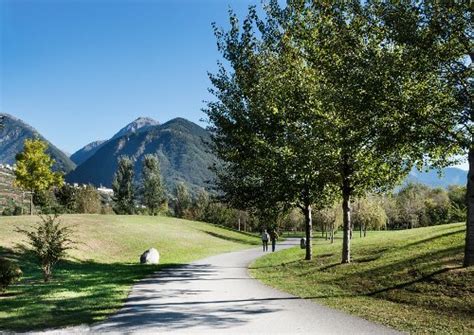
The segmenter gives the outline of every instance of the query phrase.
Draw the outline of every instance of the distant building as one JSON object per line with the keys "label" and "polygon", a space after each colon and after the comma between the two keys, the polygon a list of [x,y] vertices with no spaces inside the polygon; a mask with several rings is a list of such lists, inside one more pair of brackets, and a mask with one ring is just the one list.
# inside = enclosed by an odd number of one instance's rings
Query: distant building
{"label": "distant building", "polygon": [[112,196],[113,196],[114,192],[113,193],[113,189],[107,188],[101,186],[96,190],[100,193],[106,194]]}

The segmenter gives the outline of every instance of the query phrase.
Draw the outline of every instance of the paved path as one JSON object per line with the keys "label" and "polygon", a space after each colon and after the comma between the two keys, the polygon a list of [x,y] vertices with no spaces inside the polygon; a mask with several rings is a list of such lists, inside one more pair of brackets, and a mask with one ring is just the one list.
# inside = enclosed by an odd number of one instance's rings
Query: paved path
{"label": "paved path", "polygon": [[[263,254],[259,248],[245,251],[228,253],[207,258],[182,267],[159,271],[153,276],[138,283],[133,289],[125,305],[119,312],[103,322],[88,328],[73,328],[62,332],[81,332],[158,333],[243,334],[249,333],[262,334],[381,334],[396,334],[397,332],[361,319],[270,288],[249,277],[247,270],[248,264]],[[299,241],[289,240],[277,246],[281,249],[292,246]]]}

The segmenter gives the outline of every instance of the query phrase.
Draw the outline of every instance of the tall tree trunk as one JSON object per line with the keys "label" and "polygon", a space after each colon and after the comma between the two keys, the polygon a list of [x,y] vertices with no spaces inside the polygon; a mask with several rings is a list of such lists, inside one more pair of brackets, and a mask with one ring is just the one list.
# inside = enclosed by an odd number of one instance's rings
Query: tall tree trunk
{"label": "tall tree trunk", "polygon": [[343,195],[342,207],[343,211],[343,238],[342,259],[342,263],[350,263],[351,258],[350,253],[350,241],[352,232],[351,227],[350,199],[351,193],[350,186],[347,178],[344,178],[343,183],[342,191]]}
{"label": "tall tree trunk", "polygon": [[304,213],[305,219],[305,223],[306,245],[306,253],[305,260],[311,260],[312,258],[312,210],[311,205],[305,203],[305,207],[303,211]]}
{"label": "tall tree trunk", "polygon": [[30,194],[30,215],[33,215],[33,191],[31,191]]}
{"label": "tall tree trunk", "polygon": [[367,226],[368,225],[364,224],[364,237],[366,237],[367,233]]}
{"label": "tall tree trunk", "polygon": [[360,238],[362,238],[362,234],[363,228],[361,223],[360,226],[360,230],[359,228],[360,232]]}
{"label": "tall tree trunk", "polygon": [[467,184],[467,192],[466,196],[467,204],[467,213],[466,234],[465,243],[464,266],[466,267],[474,265],[474,148],[472,143],[468,155],[469,168]]}

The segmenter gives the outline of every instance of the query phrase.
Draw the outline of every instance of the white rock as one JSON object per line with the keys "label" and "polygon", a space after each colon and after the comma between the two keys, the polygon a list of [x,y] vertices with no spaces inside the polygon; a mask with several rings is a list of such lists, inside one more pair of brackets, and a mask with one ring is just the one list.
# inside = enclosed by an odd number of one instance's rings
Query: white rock
{"label": "white rock", "polygon": [[141,255],[140,259],[140,263],[143,264],[159,264],[160,255],[158,251],[154,248],[150,248]]}

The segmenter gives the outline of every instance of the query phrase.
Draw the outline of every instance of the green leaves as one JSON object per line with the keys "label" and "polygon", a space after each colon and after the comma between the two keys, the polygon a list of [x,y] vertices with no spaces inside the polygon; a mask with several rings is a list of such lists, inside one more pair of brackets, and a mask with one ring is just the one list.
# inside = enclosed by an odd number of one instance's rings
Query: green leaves
{"label": "green leaves", "polygon": [[114,211],[118,214],[133,214],[135,211],[135,191],[133,183],[134,175],[133,163],[131,159],[125,156],[120,156],[118,162],[118,167],[113,180],[112,186],[114,193]]}
{"label": "green leaves", "polygon": [[148,154],[144,156],[142,172],[142,183],[141,188],[144,205],[148,208],[150,215],[156,215],[160,207],[166,199],[165,197],[163,184],[160,169],[159,161],[157,156]]}
{"label": "green leaves", "polygon": [[16,155],[15,182],[16,186],[35,193],[41,191],[48,190],[53,186],[61,186],[63,183],[63,175],[59,172],[53,172],[52,168],[54,161],[46,152],[48,147],[47,143],[38,139],[26,139],[24,145],[23,151]]}

